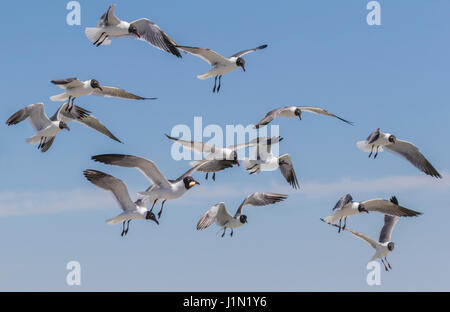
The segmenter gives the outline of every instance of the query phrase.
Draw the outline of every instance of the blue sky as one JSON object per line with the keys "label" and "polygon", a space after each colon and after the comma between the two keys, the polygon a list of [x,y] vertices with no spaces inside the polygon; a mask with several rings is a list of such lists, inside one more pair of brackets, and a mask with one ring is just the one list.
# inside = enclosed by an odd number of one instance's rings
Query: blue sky
{"label": "blue sky", "polygon": [[[180,44],[208,47],[226,55],[267,43],[268,49],[246,56],[247,72],[237,71],[223,77],[223,87],[218,96],[211,92],[213,80],[201,81],[195,78],[210,67],[200,59],[187,55],[181,60],[141,42],[130,40],[114,40],[111,46],[94,48],[84,34],[84,27],[94,26],[111,3],[106,1],[81,1],[81,26],[67,26],[66,21],[66,1],[54,1],[50,4],[18,1],[4,4],[0,16],[7,28],[0,53],[2,103],[0,113],[4,121],[19,109],[31,103],[44,102],[49,116],[60,106],[48,98],[61,91],[48,81],[75,76],[83,80],[95,78],[106,85],[120,86],[139,95],[159,97],[158,101],[140,102],[92,97],[78,98],[77,104],[92,111],[124,144],[119,144],[78,124],[71,124],[72,132],[60,132],[50,152],[42,153],[24,141],[34,132],[28,122],[0,130],[1,149],[0,228],[2,255],[0,270],[0,290],[143,290],[280,291],[340,290],[375,291],[450,290],[448,260],[450,253],[446,240],[449,236],[450,147],[447,143],[449,129],[448,81],[450,46],[450,3],[446,1],[381,1],[382,26],[367,26],[367,1],[284,1],[275,5],[273,1],[212,3],[208,1],[150,1],[117,1],[116,14],[125,21],[145,17],[154,21]],[[269,110],[284,105],[308,105],[322,107],[356,123],[353,127],[329,118],[305,114],[303,120],[277,119],[283,138],[279,152],[291,154],[302,189],[296,192],[291,190],[277,171],[250,176],[239,167],[220,173],[215,184],[196,174],[201,183],[179,200],[168,202],[159,228],[150,222],[134,222],[126,239],[120,237],[121,226],[107,226],[105,220],[121,212],[111,196],[83,179],[82,170],[89,168],[105,171],[127,182],[132,196],[150,185],[138,171],[92,163],[90,156],[103,153],[123,153],[143,156],[153,160],[168,178],[176,178],[189,167],[187,161],[176,162],[170,158],[171,144],[163,135],[179,124],[193,125],[193,116],[202,116],[204,125],[250,124],[258,121]],[[347,192],[358,200],[396,195],[402,205],[424,213],[420,218],[400,220],[392,235],[397,247],[389,257],[393,270],[389,273],[382,272],[382,286],[366,285],[366,264],[373,252],[370,247],[347,233],[338,236],[334,229],[320,222],[319,218],[328,215],[337,200]],[[287,192],[289,199],[279,205],[247,209],[249,224],[236,231],[233,238],[216,236],[217,227],[200,232],[194,228],[201,215],[214,204],[224,201],[232,212],[248,194],[257,191]],[[416,144],[445,178],[439,181],[426,176],[405,161],[385,152],[376,160],[371,160],[354,145],[377,127]],[[349,227],[377,238],[383,222],[382,214],[348,218]],[[66,286],[66,264],[72,260],[81,262],[82,286]]]}

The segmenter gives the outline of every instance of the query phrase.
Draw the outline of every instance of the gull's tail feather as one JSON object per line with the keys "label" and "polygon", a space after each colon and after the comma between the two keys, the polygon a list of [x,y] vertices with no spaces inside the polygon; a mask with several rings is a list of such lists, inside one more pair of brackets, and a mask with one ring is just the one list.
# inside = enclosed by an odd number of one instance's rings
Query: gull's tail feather
{"label": "gull's tail feather", "polygon": [[[88,39],[93,43],[97,42],[102,34],[104,30],[101,28],[89,27],[85,29],[85,33]],[[103,41],[102,45],[107,45],[111,44],[111,40],[109,39],[107,39]]]}
{"label": "gull's tail feather", "polygon": [[329,224],[336,224],[338,220],[338,218],[334,217],[336,216],[331,215],[321,220]]}
{"label": "gull's tail feather", "polygon": [[213,72],[215,71],[210,71],[204,74],[198,75],[197,78],[201,80],[204,80],[208,78],[217,75]]}
{"label": "gull's tail feather", "polygon": [[50,97],[50,100],[55,101],[64,101],[68,100],[68,96],[66,92],[63,92],[63,93],[56,95]]}

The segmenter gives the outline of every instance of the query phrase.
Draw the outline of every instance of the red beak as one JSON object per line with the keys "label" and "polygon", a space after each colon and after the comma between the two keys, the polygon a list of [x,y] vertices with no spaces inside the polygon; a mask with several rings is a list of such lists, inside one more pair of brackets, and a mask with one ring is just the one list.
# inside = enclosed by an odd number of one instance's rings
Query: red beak
{"label": "red beak", "polygon": [[246,65],[242,65],[242,68],[244,72],[246,71],[245,66]]}
{"label": "red beak", "polygon": [[96,88],[100,89],[103,93],[103,91],[102,87],[101,88],[100,86]]}

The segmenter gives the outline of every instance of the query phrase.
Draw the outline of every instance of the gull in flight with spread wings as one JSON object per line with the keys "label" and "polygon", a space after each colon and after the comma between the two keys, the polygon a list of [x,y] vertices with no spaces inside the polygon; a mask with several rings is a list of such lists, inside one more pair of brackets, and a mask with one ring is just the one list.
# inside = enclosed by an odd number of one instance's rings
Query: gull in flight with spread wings
{"label": "gull in flight with spread wings", "polygon": [[114,15],[115,3],[108,8],[108,10],[101,17],[98,23],[97,27],[90,27],[85,29],[85,34],[92,43],[97,46],[110,44],[112,38],[136,38],[147,42],[157,48],[172,54],[180,58],[182,57],[179,51],[176,47],[176,42],[152,21],[146,18],[142,18],[132,22],[122,21]]}
{"label": "gull in flight with spread wings", "polygon": [[409,142],[397,139],[396,136],[389,133],[382,133],[379,128],[370,134],[366,140],[357,142],[357,147],[361,150],[369,153],[369,159],[375,150],[374,159],[377,157],[378,153],[383,151],[384,147],[387,150],[404,158],[417,168],[426,174],[437,178],[441,178],[440,174],[431,164],[419,150],[416,146]]}
{"label": "gull in flight with spread wings", "polygon": [[233,236],[233,229],[243,226],[247,221],[247,216],[243,214],[243,208],[246,206],[264,206],[282,201],[287,198],[287,195],[281,194],[256,192],[250,195],[241,203],[234,216],[230,215],[223,202],[217,204],[211,208],[202,216],[197,225],[197,230],[205,229],[214,223],[215,223],[221,228],[219,232],[223,230],[222,238],[228,228],[231,230],[230,236]]}
{"label": "gull in flight with spread wings", "polygon": [[[153,212],[147,210],[145,205],[141,199],[138,199],[135,203],[131,199],[126,184],[121,180],[105,173],[95,170],[85,170],[84,175],[89,181],[98,187],[110,191],[117,201],[123,212],[117,216],[106,221],[110,225],[114,225],[122,222],[122,230],[121,237],[127,234],[129,229],[129,225],[132,220],[151,220],[158,224],[160,224],[153,213]],[[124,226],[127,222],[127,227]]]}
{"label": "gull in flight with spread wings", "polygon": [[[221,81],[222,75],[229,73],[241,67],[245,73],[246,70],[245,65],[245,61],[242,57],[247,54],[259,50],[267,48],[266,44],[253,49],[249,49],[236,53],[228,58],[225,57],[212,50],[203,48],[195,47],[181,46],[177,46],[179,49],[201,58],[208,63],[214,67],[210,71],[204,74],[196,76],[197,78],[203,80],[213,76],[215,76],[215,82],[213,92],[219,92],[221,85]],[[219,80],[219,84],[217,86],[217,80]]]}

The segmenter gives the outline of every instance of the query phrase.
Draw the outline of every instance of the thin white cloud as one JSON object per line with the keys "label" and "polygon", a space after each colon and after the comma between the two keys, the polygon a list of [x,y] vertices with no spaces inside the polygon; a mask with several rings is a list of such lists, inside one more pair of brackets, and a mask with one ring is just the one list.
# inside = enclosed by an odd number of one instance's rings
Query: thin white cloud
{"label": "thin white cloud", "polygon": [[[450,175],[445,171],[442,179],[438,180],[424,175],[408,176],[395,176],[371,179],[357,179],[345,178],[336,182],[303,182],[300,190],[296,191],[286,184],[276,182],[266,185],[262,190],[260,184],[253,184],[242,186],[234,184],[221,184],[203,185],[186,194],[182,199],[173,201],[170,205],[181,206],[203,204],[207,201],[214,203],[227,200],[231,198],[243,198],[254,191],[268,191],[300,196],[304,196],[311,199],[320,198],[346,193],[389,193],[403,191],[421,191],[445,193],[450,192]],[[110,194],[102,190],[80,189],[79,190],[32,192],[0,192],[0,217],[71,212],[78,211],[89,211],[103,209],[116,209],[119,213],[119,208]]]}

